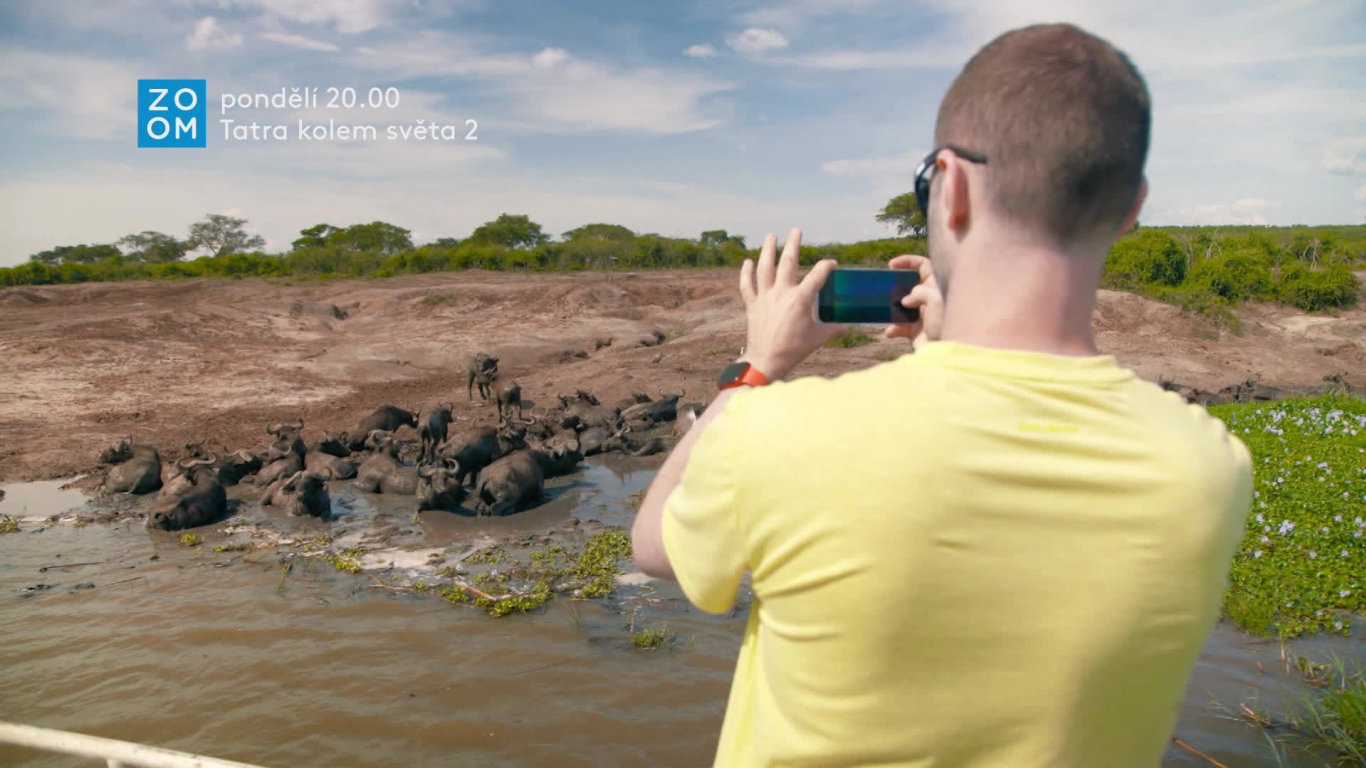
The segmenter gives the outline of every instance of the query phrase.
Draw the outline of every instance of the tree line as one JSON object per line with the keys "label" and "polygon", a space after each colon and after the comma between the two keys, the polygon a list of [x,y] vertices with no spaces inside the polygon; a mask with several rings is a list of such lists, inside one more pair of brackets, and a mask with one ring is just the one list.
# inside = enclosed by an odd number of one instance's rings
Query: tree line
{"label": "tree line", "polygon": [[[156,231],[135,232],[111,244],[61,246],[32,255],[28,263],[0,270],[0,286],[193,277],[386,277],[401,274],[470,269],[541,271],[604,270],[734,266],[755,254],[742,237],[720,229],[701,232],[696,239],[637,233],[621,225],[592,222],[553,237],[527,215],[504,213],[461,239],[446,237],[415,247],[408,229],[382,221],[343,226],[321,223],[302,230],[285,253],[262,253],[263,239],[247,232],[244,219],[214,213],[191,225],[184,240]],[[1137,227],[1112,247],[1105,266],[1103,286],[1136,292],[1226,320],[1227,309],[1245,300],[1279,301],[1313,311],[1356,304],[1359,289],[1350,269],[1366,262],[1366,225],[1326,227]],[[896,227],[901,236],[846,244],[804,245],[800,259],[804,266],[831,257],[846,265],[880,266],[897,253],[924,252],[925,222],[910,193],[892,198],[875,218]]]}

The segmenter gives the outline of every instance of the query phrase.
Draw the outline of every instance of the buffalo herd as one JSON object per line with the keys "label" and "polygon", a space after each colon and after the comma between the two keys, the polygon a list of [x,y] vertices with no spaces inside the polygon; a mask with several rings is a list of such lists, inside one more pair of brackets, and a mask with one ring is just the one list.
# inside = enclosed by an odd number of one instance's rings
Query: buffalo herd
{"label": "buffalo herd", "polygon": [[[254,487],[263,507],[280,507],[293,516],[332,517],[328,482],[350,480],[362,492],[415,496],[418,510],[440,510],[487,515],[508,515],[538,503],[546,479],[575,472],[585,457],[610,451],[641,457],[671,449],[679,430],[664,434],[655,428],[672,421],[688,427],[704,406],[679,406],[682,394],[652,398],[642,392],[608,406],[585,390],[558,395],[556,404],[524,411],[519,384],[500,380],[497,358],[481,353],[470,360],[468,386],[471,400],[477,383],[482,400],[498,405],[497,425],[462,424],[453,416],[454,403],[437,404],[420,411],[383,404],[349,430],[305,442],[303,420],[270,424],[264,429],[270,441],[258,449],[208,451],[202,442],[185,444],[183,456],[167,464],[155,447],[125,439],[101,453],[106,490],[134,494],[157,493],[147,520],[148,528],[177,530],[215,523],[228,515],[227,487],[241,483]],[[415,433],[416,440],[402,436],[405,426]],[[690,419],[677,419],[682,409]]]}

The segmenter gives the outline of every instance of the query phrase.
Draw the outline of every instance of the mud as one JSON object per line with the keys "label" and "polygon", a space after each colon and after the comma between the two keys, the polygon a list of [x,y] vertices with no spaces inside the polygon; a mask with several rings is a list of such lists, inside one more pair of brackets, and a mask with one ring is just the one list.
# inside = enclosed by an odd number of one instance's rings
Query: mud
{"label": "mud", "polygon": [[[466,400],[465,360],[478,350],[499,356],[504,375],[519,381],[528,402],[550,402],[556,393],[584,386],[609,403],[634,392],[688,392],[684,400],[707,400],[717,371],[739,354],[745,332],[732,269],[629,273],[519,274],[473,272],[319,282],[247,279],[25,287],[0,291],[0,481],[48,479],[93,471],[98,450],[125,434],[169,452],[193,439],[241,447],[260,445],[266,422],[303,417],[310,430],[345,429],[382,402],[413,408],[453,399],[459,421],[492,420],[492,408]],[[1236,336],[1177,308],[1129,294],[1101,291],[1095,318],[1099,346],[1149,380],[1167,379],[1210,393],[1248,379],[1286,389],[1317,387],[1334,374],[1356,389],[1366,387],[1366,309],[1352,309],[1333,316],[1313,316],[1266,304],[1241,309],[1242,332]],[[879,339],[862,347],[821,349],[795,373],[830,376],[887,360],[908,351],[906,342]]]}

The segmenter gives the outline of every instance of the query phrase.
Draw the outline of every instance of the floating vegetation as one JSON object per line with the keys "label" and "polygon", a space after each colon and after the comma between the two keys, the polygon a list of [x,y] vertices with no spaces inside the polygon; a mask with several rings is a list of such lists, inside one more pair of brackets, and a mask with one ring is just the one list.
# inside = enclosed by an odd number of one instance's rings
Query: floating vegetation
{"label": "floating vegetation", "polygon": [[182,533],[178,538],[178,542],[181,546],[194,547],[201,546],[203,539],[195,533]]}
{"label": "floating vegetation", "polygon": [[1317,631],[1345,634],[1366,610],[1366,401],[1345,397],[1331,396],[1273,402],[1217,406],[1210,409],[1247,445],[1254,461],[1254,498],[1246,532],[1233,561],[1223,609],[1234,623],[1251,632],[1289,637]]}
{"label": "floating vegetation", "polygon": [[667,623],[656,626],[641,628],[631,632],[631,641],[634,648],[653,651],[659,648],[675,639],[675,634]]}
{"label": "floating vegetation", "polygon": [[0,534],[16,533],[20,530],[19,525],[19,518],[10,516],[0,516]]}
{"label": "floating vegetation", "polygon": [[244,552],[253,550],[254,546],[248,542],[242,542],[215,546],[212,550],[216,553],[221,553]]}
{"label": "floating vegetation", "polygon": [[339,571],[354,574],[358,574],[362,572],[362,568],[356,559],[332,553],[326,553],[322,555],[323,559],[330,563]]}
{"label": "floating vegetation", "polygon": [[508,553],[500,546],[494,546],[486,548],[467,557],[464,561],[471,564],[488,564],[495,565],[509,559]]}

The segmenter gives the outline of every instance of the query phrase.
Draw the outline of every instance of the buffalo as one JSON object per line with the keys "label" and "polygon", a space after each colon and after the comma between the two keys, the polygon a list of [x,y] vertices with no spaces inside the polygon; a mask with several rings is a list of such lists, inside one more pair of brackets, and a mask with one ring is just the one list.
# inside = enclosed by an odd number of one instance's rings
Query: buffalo
{"label": "buffalo", "polygon": [[418,511],[437,510],[458,511],[465,496],[465,490],[455,470],[439,467],[428,467],[424,466],[417,469],[418,479]]}
{"label": "buffalo", "polygon": [[341,440],[352,450],[361,450],[364,446],[367,436],[374,430],[393,432],[405,425],[417,428],[418,424],[417,413],[387,404],[381,406],[362,420],[354,430],[342,433]]}
{"label": "buffalo", "polygon": [[462,484],[468,475],[472,484],[477,482],[480,471],[492,462],[512,451],[525,447],[524,432],[509,428],[477,427],[451,437],[437,449],[437,456],[445,464],[454,468]]}
{"label": "buffalo", "polygon": [[104,485],[113,491],[137,494],[146,494],[162,488],[162,468],[160,455],[153,446],[132,444],[130,437],[101,453],[101,461],[114,464],[107,472]]}
{"label": "buffalo", "polygon": [[477,382],[482,400],[487,401],[490,395],[490,386],[498,373],[498,358],[481,352],[476,354],[469,360],[468,367],[467,395],[469,400],[473,400],[473,387]]}
{"label": "buffalo", "polygon": [[182,472],[163,488],[156,498],[147,521],[147,528],[170,531],[196,527],[216,522],[226,516],[227,508],[226,493],[211,460],[183,460],[176,465]]}
{"label": "buffalo", "polygon": [[325,483],[331,476],[329,471],[320,472],[300,471],[287,478],[281,478],[271,485],[262,497],[262,505],[283,507],[291,516],[311,516],[326,520],[331,517],[331,501]]}
{"label": "buffalo", "polygon": [[449,426],[453,422],[452,412],[454,403],[447,405],[439,405],[424,414],[418,426],[418,431],[421,443],[418,461],[419,464],[434,460],[437,447],[446,440]]}
{"label": "buffalo", "polygon": [[517,450],[495,461],[484,468],[475,490],[476,509],[480,515],[507,515],[540,498],[543,490],[544,474],[540,463],[531,450]]}
{"label": "buffalo", "polygon": [[496,378],[493,383],[493,394],[497,403],[499,422],[503,423],[511,420],[512,409],[516,407],[518,419],[524,419],[520,385],[515,380],[505,384],[500,380]]}
{"label": "buffalo", "polygon": [[357,469],[356,482],[357,486],[364,492],[409,495],[413,495],[417,492],[418,478],[416,469],[404,466],[398,457],[398,442],[392,435],[376,430],[366,440],[373,448],[370,456],[364,460]]}

